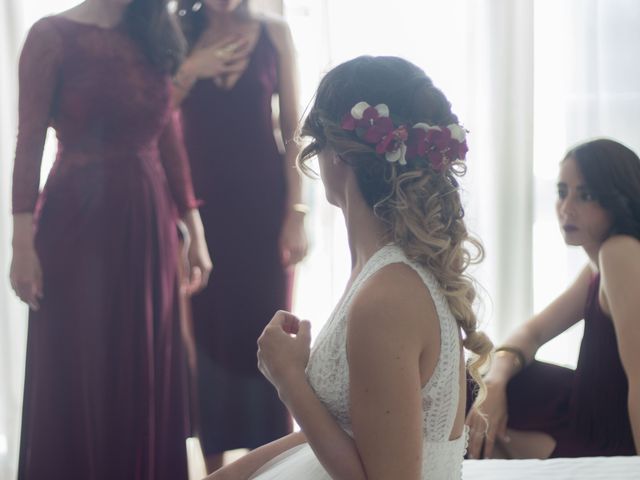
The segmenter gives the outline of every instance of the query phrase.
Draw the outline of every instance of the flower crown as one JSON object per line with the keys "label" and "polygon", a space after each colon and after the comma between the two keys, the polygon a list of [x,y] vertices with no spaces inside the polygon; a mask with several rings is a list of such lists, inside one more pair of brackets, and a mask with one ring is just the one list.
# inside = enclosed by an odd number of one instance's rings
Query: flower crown
{"label": "flower crown", "polygon": [[368,144],[375,144],[375,149],[378,154],[384,154],[387,161],[393,163],[397,162],[401,165],[407,165],[407,160],[426,159],[435,171],[441,172],[452,162],[456,160],[464,160],[468,149],[466,141],[466,130],[458,124],[450,124],[446,126],[430,125],[426,123],[417,123],[410,127],[406,124],[395,126],[390,116],[389,107],[385,104],[379,104],[374,107],[365,102],[358,102],[344,117],[341,123],[343,130],[354,131],[359,138]]}

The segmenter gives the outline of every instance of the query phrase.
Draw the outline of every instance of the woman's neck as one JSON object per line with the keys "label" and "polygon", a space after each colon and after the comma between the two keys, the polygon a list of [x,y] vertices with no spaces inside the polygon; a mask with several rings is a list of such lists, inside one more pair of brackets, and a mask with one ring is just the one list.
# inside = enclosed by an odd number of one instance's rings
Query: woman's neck
{"label": "woman's neck", "polygon": [[352,270],[359,271],[373,254],[387,243],[385,226],[381,220],[375,215],[362,196],[357,186],[353,183],[348,189],[346,197],[345,204],[341,207],[345,220],[351,257]]}
{"label": "woman's neck", "polygon": [[205,6],[205,16],[206,14],[208,28],[221,32],[233,31],[237,25],[244,23],[251,20],[251,16],[248,10],[243,7],[238,7],[237,9],[230,12],[216,12],[210,9]]}
{"label": "woman's neck", "polygon": [[117,25],[122,21],[127,5],[125,4],[120,5],[113,2],[106,2],[103,0],[86,0],[77,7],[76,13],[79,18],[84,21],[95,24],[101,27],[113,27]]}
{"label": "woman's neck", "polygon": [[597,271],[599,271],[599,251],[602,244],[601,243],[597,245],[583,245],[583,249],[587,255],[593,268]]}

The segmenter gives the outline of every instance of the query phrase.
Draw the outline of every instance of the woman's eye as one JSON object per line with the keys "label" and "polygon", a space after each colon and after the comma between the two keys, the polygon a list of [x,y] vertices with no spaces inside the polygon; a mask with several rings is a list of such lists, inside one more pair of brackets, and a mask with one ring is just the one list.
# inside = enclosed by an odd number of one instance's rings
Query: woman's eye
{"label": "woman's eye", "polygon": [[586,201],[593,201],[595,200],[595,196],[590,192],[582,192],[580,196],[581,200]]}
{"label": "woman's eye", "polygon": [[559,199],[563,199],[566,198],[567,194],[566,190],[562,189],[559,189],[557,193]]}

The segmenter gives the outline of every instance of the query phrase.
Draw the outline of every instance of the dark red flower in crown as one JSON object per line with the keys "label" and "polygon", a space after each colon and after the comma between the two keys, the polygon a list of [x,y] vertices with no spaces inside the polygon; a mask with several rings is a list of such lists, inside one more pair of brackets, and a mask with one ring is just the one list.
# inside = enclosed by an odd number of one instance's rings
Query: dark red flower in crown
{"label": "dark red flower in crown", "polygon": [[368,143],[378,143],[394,129],[393,123],[389,116],[389,111],[387,106],[383,104],[378,105],[374,107],[364,102],[358,102],[343,119],[341,126],[346,130],[356,130],[358,136]]}
{"label": "dark red flower in crown", "polygon": [[406,165],[408,160],[424,158],[429,162],[434,170],[441,172],[450,163],[456,160],[464,160],[468,149],[466,142],[466,132],[459,124],[450,124],[446,126],[431,125],[424,123],[417,123],[410,128],[403,124],[395,127],[389,115],[389,107],[384,104],[379,104],[374,107],[365,102],[359,102],[344,117],[341,124],[343,129],[355,132],[358,137],[369,144],[375,144],[377,154],[384,154],[387,161]]}
{"label": "dark red flower in crown", "polygon": [[464,160],[468,150],[465,137],[466,133],[464,129],[457,124],[451,124],[447,126],[434,126],[424,123],[417,123],[412,128],[409,142],[407,148],[407,157],[410,158],[426,156],[433,168],[437,171],[441,171],[445,168],[447,164],[458,159]]}

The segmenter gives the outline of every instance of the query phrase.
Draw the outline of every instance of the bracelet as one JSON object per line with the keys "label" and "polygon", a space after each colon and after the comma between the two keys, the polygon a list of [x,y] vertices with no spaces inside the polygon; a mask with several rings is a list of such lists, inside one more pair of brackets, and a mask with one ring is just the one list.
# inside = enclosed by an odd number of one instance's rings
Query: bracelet
{"label": "bracelet", "polygon": [[303,203],[296,203],[291,206],[291,210],[298,213],[305,215],[310,212],[310,207]]}
{"label": "bracelet", "polygon": [[510,346],[502,346],[495,349],[494,354],[497,356],[502,356],[506,354],[511,354],[515,361],[516,367],[520,370],[526,366],[526,357],[521,349],[516,347]]}

